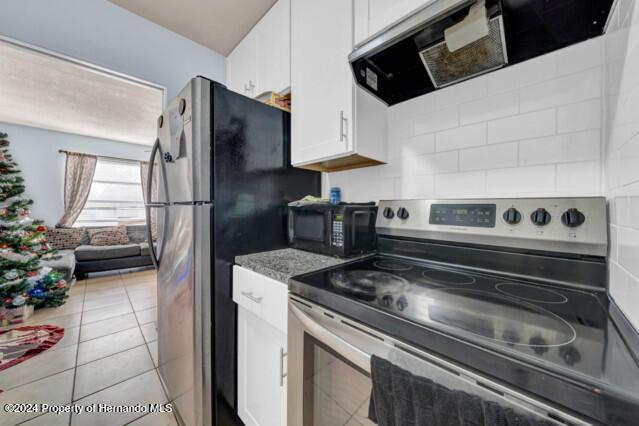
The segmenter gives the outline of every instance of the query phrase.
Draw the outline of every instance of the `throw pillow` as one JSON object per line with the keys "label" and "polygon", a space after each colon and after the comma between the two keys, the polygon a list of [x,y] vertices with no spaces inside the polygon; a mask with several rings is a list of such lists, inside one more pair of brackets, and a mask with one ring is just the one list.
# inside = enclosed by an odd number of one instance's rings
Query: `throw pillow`
{"label": "throw pillow", "polygon": [[117,227],[89,229],[88,230],[90,241],[90,245],[95,246],[125,245],[130,243],[130,241],[126,231],[126,227],[122,226]]}
{"label": "throw pillow", "polygon": [[59,250],[74,249],[82,244],[82,241],[86,233],[85,228],[49,228],[45,233],[46,241]]}

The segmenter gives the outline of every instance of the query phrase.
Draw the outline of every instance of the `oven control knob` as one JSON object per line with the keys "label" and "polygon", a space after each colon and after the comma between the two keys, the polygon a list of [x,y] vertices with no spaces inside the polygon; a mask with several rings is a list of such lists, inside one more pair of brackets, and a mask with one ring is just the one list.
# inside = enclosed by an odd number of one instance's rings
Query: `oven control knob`
{"label": "oven control knob", "polygon": [[563,224],[569,227],[577,227],[581,225],[585,222],[585,215],[575,208],[571,208],[564,212],[561,217],[561,220]]}
{"label": "oven control knob", "polygon": [[405,208],[401,207],[400,207],[397,212],[397,216],[401,219],[404,220],[408,218],[409,217],[409,213]]}
{"label": "oven control knob", "polygon": [[388,219],[392,219],[395,215],[395,214],[392,208],[388,207],[386,207],[383,211],[383,216]]}
{"label": "oven control knob", "polygon": [[516,208],[512,207],[507,210],[503,213],[503,218],[505,222],[512,225],[517,224],[521,221],[521,214]]}
{"label": "oven control knob", "polygon": [[548,211],[543,208],[538,208],[538,209],[534,211],[531,215],[531,220],[535,225],[539,226],[543,226],[548,224],[551,220],[551,215]]}

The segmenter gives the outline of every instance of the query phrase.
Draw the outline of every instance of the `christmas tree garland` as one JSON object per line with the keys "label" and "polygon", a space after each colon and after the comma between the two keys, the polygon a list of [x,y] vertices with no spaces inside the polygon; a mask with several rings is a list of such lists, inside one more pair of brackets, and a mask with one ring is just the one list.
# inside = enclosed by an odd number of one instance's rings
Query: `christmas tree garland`
{"label": "christmas tree garland", "polygon": [[40,260],[56,258],[56,250],[47,243],[44,235],[46,228],[42,221],[33,220],[29,217],[32,200],[21,198],[25,190],[24,181],[8,150],[9,142],[5,133],[0,133],[0,308],[12,309],[26,305],[35,305],[35,307],[52,307],[62,305],[67,297],[68,287],[59,272],[40,265]]}

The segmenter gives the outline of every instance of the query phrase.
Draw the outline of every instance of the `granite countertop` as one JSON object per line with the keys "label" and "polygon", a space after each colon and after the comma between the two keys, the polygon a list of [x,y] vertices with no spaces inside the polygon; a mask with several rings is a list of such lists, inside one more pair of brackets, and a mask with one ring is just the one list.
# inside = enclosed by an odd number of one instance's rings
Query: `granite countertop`
{"label": "granite countertop", "polygon": [[239,256],[235,257],[235,263],[245,268],[269,277],[287,284],[289,279],[294,276],[330,267],[354,260],[352,259],[341,259],[290,248],[277,250]]}

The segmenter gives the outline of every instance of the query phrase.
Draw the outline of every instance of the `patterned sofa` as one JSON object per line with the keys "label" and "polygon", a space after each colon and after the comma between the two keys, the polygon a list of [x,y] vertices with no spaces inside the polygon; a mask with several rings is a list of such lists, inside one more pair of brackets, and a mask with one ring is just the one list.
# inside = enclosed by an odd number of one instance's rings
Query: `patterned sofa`
{"label": "patterned sofa", "polygon": [[[47,232],[47,239],[54,247],[58,248],[59,259],[41,262],[45,266],[49,266],[64,273],[67,280],[71,280],[74,275],[78,279],[84,279],[88,273],[140,267],[152,266],[152,262],[148,245],[145,225],[128,225],[125,230],[128,237],[128,244],[90,245],[87,229],[77,228],[52,229]],[[89,231],[96,228],[88,228]]]}

